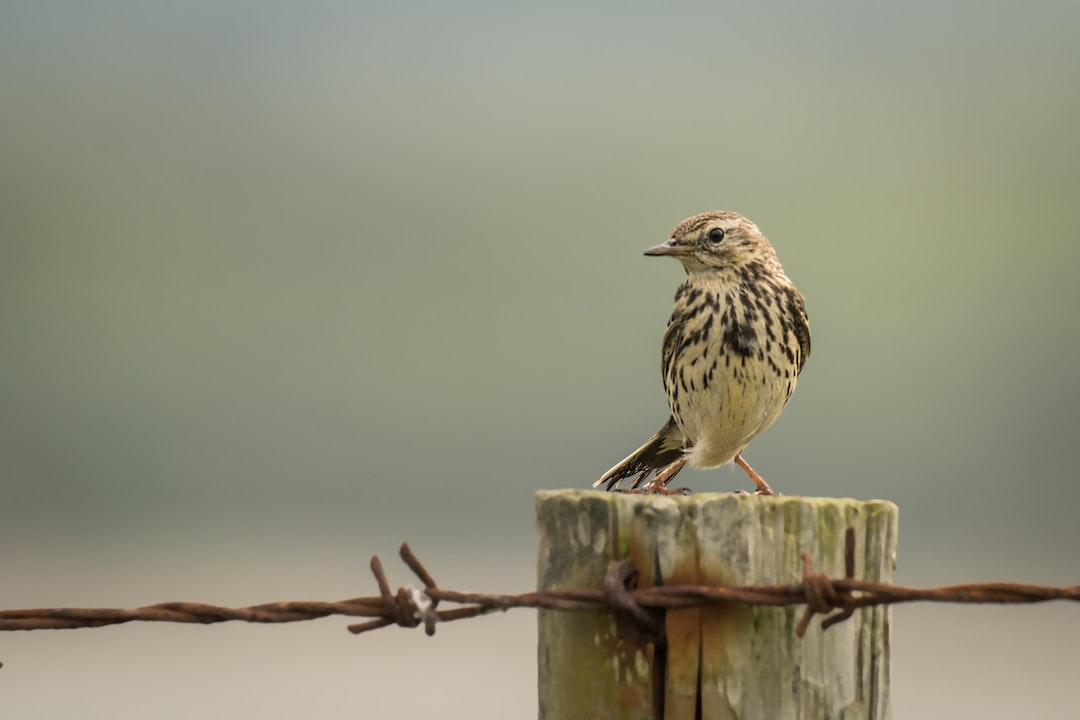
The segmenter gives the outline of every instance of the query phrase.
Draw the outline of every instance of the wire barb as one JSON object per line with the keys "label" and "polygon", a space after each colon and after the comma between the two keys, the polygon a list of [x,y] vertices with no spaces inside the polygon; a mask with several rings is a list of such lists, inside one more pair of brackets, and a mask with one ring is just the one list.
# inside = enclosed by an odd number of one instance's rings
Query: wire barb
{"label": "wire barb", "polygon": [[[851,617],[855,610],[851,591],[837,588],[826,575],[813,573],[813,561],[809,552],[804,552],[802,557],[803,561],[803,589],[807,606],[802,618],[796,628],[796,636],[803,638],[814,615],[819,614],[826,615],[821,624],[823,630]],[[854,529],[849,526],[845,533],[845,579],[850,580],[854,579],[855,567],[855,538]],[[840,610],[835,615],[829,615],[833,610]]]}
{"label": "wire barb", "polygon": [[[435,635],[435,625],[438,619],[438,615],[436,611],[438,599],[418,591],[414,594],[410,593],[416,607],[420,609],[426,633],[429,637]],[[399,555],[405,563],[424,584],[427,591],[437,588],[437,584],[431,575],[412,551],[407,542],[403,542],[399,551]]]}
{"label": "wire barb", "polygon": [[663,636],[663,627],[661,623],[639,604],[629,590],[632,585],[636,588],[638,572],[630,560],[624,559],[613,564],[605,574],[603,585],[609,603],[611,607],[628,615],[648,636],[655,637]]}

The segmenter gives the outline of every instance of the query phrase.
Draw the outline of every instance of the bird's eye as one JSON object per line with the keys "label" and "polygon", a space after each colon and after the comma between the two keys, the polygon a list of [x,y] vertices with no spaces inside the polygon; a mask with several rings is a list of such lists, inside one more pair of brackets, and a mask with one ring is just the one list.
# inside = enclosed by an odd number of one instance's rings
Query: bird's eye
{"label": "bird's eye", "polygon": [[707,237],[709,241],[714,244],[719,243],[724,239],[725,235],[724,229],[716,227],[718,228],[713,228],[708,232]]}

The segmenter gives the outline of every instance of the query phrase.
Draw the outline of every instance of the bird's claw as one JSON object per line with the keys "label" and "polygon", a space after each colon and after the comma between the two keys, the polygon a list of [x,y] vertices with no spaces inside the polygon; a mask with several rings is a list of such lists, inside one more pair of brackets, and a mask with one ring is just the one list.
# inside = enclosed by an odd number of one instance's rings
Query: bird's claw
{"label": "bird's claw", "polygon": [[765,496],[777,497],[782,496],[782,493],[772,491],[771,488],[764,490],[757,490],[752,493],[740,488],[735,491],[735,494],[739,495],[758,496],[766,497]]}
{"label": "bird's claw", "polygon": [[611,490],[614,492],[637,495],[680,496],[687,496],[693,493],[689,488],[681,487],[672,489],[662,485],[657,486],[645,485],[647,486],[636,488],[618,488]]}

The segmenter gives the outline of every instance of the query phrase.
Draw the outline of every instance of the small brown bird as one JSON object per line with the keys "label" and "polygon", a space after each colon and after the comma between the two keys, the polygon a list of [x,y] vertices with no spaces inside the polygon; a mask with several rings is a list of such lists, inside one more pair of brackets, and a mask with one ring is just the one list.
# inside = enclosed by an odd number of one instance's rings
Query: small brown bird
{"label": "small brown bird", "polygon": [[666,242],[644,251],[647,256],[673,256],[681,262],[688,275],[675,294],[675,306],[662,341],[662,375],[672,416],[649,441],[602,476],[593,486],[605,485],[608,490],[618,489],[623,479],[636,475],[629,488],[637,489],[654,470],[656,474],[644,487],[643,492],[671,494],[666,487],[685,464],[701,468],[718,467],[734,460],[754,481],[757,494],[770,495],[773,491],[740,455],[748,444],[775,421],[794,390],[798,376],[810,352],[810,331],[803,298],[784,272],[771,244],[751,221],[734,212],[718,211],[697,215],[679,223]]}

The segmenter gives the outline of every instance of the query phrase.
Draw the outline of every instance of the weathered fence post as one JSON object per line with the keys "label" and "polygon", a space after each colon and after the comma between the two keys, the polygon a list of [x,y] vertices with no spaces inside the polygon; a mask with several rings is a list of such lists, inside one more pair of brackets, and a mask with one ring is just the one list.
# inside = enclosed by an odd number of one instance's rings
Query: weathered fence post
{"label": "weathered fence post", "polygon": [[[721,607],[669,610],[656,639],[616,613],[539,611],[539,716],[546,720],[605,718],[686,720],[890,719],[889,652],[891,614],[888,606],[858,609],[852,618],[823,632],[816,621],[801,640],[794,632],[804,607],[753,607],[734,603]],[[615,561],[629,557],[639,571],[638,587],[681,584],[728,586],[796,583],[802,578],[802,552],[810,552],[816,571],[835,578],[844,576],[844,533],[849,524],[856,532],[856,578],[892,582],[895,563],[898,509],[889,502],[823,498],[773,497],[710,493],[668,498],[563,489],[536,493],[538,589],[600,588],[606,571]]]}

